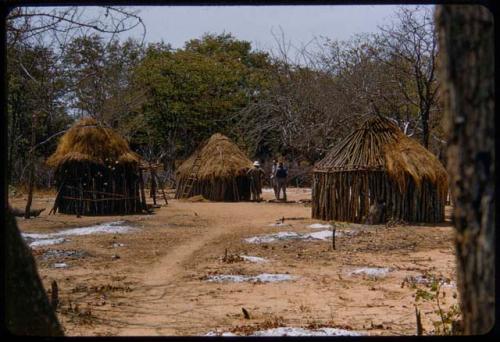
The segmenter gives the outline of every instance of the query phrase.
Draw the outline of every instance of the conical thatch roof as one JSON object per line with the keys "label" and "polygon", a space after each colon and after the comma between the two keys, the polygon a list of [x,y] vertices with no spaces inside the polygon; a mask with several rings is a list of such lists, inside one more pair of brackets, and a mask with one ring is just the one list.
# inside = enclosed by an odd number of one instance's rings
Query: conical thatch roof
{"label": "conical thatch roof", "polygon": [[221,134],[217,133],[213,135],[185,161],[178,167],[177,174],[178,177],[187,177],[191,171],[194,162],[199,155],[200,157],[200,167],[196,177],[200,180],[204,179],[225,178],[231,178],[245,174],[246,170],[252,167],[252,162],[229,138]]}
{"label": "conical thatch roof", "polygon": [[392,122],[386,118],[377,117],[365,121],[360,128],[347,137],[335,148],[328,153],[325,158],[318,162],[315,166],[314,172],[329,172],[363,170],[374,170],[386,171],[390,177],[398,183],[401,190],[405,190],[407,176],[411,177],[418,187],[424,178],[437,185],[440,192],[447,192],[447,174],[443,166],[435,156],[416,141],[408,137]]}
{"label": "conical thatch roof", "polygon": [[78,122],[72,127],[60,138],[56,151],[48,158],[47,162],[48,166],[57,167],[69,161],[89,162],[97,164],[102,164],[114,162],[121,164],[137,163],[141,160],[137,154],[130,150],[129,146],[125,139],[110,129],[102,126],[95,120],[91,118],[84,118]]}

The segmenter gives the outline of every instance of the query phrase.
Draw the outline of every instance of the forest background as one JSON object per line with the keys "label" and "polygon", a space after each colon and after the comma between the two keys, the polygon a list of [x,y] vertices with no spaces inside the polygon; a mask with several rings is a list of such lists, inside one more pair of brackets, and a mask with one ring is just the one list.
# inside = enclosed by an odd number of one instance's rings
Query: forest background
{"label": "forest background", "polygon": [[147,160],[162,163],[166,169],[161,176],[173,185],[176,166],[185,159],[208,137],[219,131],[232,139],[252,158],[267,165],[272,158],[282,159],[290,166],[293,185],[308,184],[312,166],[367,117],[380,114],[390,118],[408,135],[416,139],[438,156],[444,164],[446,142],[442,131],[439,82],[436,76],[438,49],[432,8],[401,5],[390,24],[380,27],[378,33],[359,34],[343,41],[322,37],[315,37],[315,49],[304,47],[292,52],[284,31],[273,35],[277,47],[271,52],[256,50],[249,41],[241,40],[229,33],[208,34],[187,41],[181,49],[162,42],[146,43],[140,39],[119,40],[119,34],[143,24],[139,15],[124,8],[111,7],[93,20],[79,20],[84,9],[75,7],[53,9],[37,8],[16,8],[7,16],[8,152],[9,178],[12,186],[29,184],[30,169],[37,189],[53,186],[52,170],[45,165],[46,158],[55,151],[59,137],[79,118],[91,116],[125,136],[133,149]]}

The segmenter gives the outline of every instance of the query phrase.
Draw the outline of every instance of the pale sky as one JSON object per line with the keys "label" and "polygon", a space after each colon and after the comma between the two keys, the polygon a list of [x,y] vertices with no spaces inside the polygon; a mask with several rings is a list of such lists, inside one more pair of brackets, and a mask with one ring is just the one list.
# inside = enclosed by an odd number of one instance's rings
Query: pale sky
{"label": "pale sky", "polygon": [[[187,40],[200,37],[205,33],[232,33],[236,38],[252,42],[253,47],[260,50],[269,50],[276,46],[272,31],[279,36],[282,28],[286,38],[295,46],[299,47],[309,42],[316,36],[323,36],[333,39],[346,40],[355,34],[377,32],[377,26],[390,23],[398,6],[386,5],[352,5],[338,6],[334,5],[306,6],[151,6],[131,7],[140,10],[139,14],[143,19],[147,29],[145,42],[158,42],[162,40],[166,43],[170,43],[174,48],[181,48]],[[143,29],[136,29],[124,35],[140,38]]]}

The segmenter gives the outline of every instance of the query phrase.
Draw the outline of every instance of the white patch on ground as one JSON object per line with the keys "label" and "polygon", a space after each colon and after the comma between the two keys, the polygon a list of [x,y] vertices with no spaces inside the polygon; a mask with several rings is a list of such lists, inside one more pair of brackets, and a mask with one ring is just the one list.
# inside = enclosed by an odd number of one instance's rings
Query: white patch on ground
{"label": "white patch on ground", "polygon": [[279,240],[284,240],[296,238],[300,236],[298,233],[294,232],[278,232],[278,233],[253,237],[244,239],[245,242],[250,243],[258,244],[267,243],[273,242]]}
{"label": "white patch on ground", "polygon": [[281,222],[277,223],[269,224],[269,226],[277,227],[281,227],[290,226],[290,224],[286,223],[282,223]]}
{"label": "white patch on ground", "polygon": [[270,193],[274,192],[274,189],[270,188],[263,188],[262,190],[263,194],[264,192],[266,193]]}
{"label": "white patch on ground", "polygon": [[294,279],[294,277],[290,275],[284,274],[272,274],[264,273],[257,276],[253,277],[252,281],[269,282],[275,282],[286,281]]}
{"label": "white patch on ground", "polygon": [[268,260],[264,258],[260,257],[253,256],[249,256],[241,255],[241,259],[242,258],[246,261],[252,262],[255,263],[263,263],[268,262]]}
{"label": "white patch on ground", "polygon": [[308,226],[308,228],[319,229],[332,229],[332,225],[328,224],[324,224],[316,223],[314,224],[312,224]]}
{"label": "white patch on ground", "polygon": [[441,285],[442,287],[451,288],[456,288],[456,283],[453,281],[449,282],[451,283],[442,283]]}
{"label": "white patch on ground", "polygon": [[[325,230],[322,231],[311,233],[281,232],[253,237],[243,239],[245,242],[255,244],[271,243],[272,242],[286,240],[327,240],[332,238],[332,231]],[[351,236],[356,234],[357,232],[353,231],[346,230],[342,231],[336,231],[336,237],[347,236]]]}
{"label": "white patch on ground", "polygon": [[122,247],[127,246],[125,244],[121,243],[113,243],[112,247],[115,248],[120,247]]}
{"label": "white patch on ground", "polygon": [[361,336],[362,334],[358,332],[343,329],[331,328],[322,328],[313,330],[301,328],[291,327],[280,327],[278,328],[268,329],[254,332],[251,336]]}
{"label": "white patch on ground", "polygon": [[324,240],[331,239],[332,237],[332,232],[327,230],[323,230],[325,231],[313,232],[315,233],[310,233],[303,235],[303,238],[306,239],[313,239]]}
{"label": "white patch on ground", "polygon": [[295,277],[285,274],[272,274],[264,273],[256,276],[234,275],[212,275],[208,277],[208,282],[226,282],[224,281],[231,282],[275,282],[288,281],[294,279]]}
{"label": "white patch on ground", "polygon": [[56,238],[54,239],[43,239],[35,240],[31,242],[29,242],[29,247],[36,247],[43,246],[54,245],[63,243],[67,241],[67,239],[63,238]]}
{"label": "white patch on ground", "polygon": [[64,236],[79,236],[97,234],[114,234],[125,233],[134,229],[123,222],[125,221],[115,221],[87,227],[69,229],[53,233],[44,234],[30,233],[22,233],[22,237],[28,242],[30,247],[33,247],[47,245],[58,244],[66,241],[66,239],[57,237]]}
{"label": "white patch on ground", "polygon": [[235,334],[230,332],[217,332],[211,331],[204,335],[205,336],[239,336]]}
{"label": "white patch on ground", "polygon": [[55,268],[66,268],[69,266],[65,263],[54,263],[53,266]]}
{"label": "white patch on ground", "polygon": [[388,268],[382,268],[366,267],[362,267],[364,268],[359,268],[354,270],[349,273],[352,275],[358,275],[362,274],[373,277],[385,277],[391,270]]}

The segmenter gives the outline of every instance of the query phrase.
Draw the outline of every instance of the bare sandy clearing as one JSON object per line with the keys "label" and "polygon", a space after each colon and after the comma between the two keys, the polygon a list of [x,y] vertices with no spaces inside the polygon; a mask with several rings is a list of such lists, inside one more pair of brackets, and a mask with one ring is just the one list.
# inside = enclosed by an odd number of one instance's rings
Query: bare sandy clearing
{"label": "bare sandy clearing", "polygon": [[[453,231],[449,225],[429,226],[366,227],[346,224],[344,230],[360,230],[358,235],[340,235],[336,240],[337,250],[331,251],[330,240],[286,240],[260,244],[245,243],[244,238],[287,231],[305,234],[319,232],[308,225],[329,223],[310,219],[310,207],[296,203],[226,203],[181,201],[171,200],[169,206],[160,208],[152,215],[142,215],[77,218],[65,215],[47,216],[48,209],[38,218],[29,220],[17,219],[22,232],[47,234],[70,228],[82,227],[117,221],[125,221],[137,230],[124,234],[73,236],[63,244],[33,248],[46,289],[54,278],[59,283],[61,303],[57,313],[68,335],[204,335],[212,331],[246,334],[281,327],[319,327],[344,329],[374,335],[415,334],[414,294],[417,290],[404,282],[410,276],[417,277],[427,273],[455,280],[454,252],[452,246]],[[291,275],[294,280],[275,283],[251,282],[208,282],[206,277],[220,275],[241,275],[253,277],[263,273]],[[359,268],[390,268],[385,277],[373,277],[368,274],[350,274]],[[226,250],[229,255],[264,257],[268,262],[256,263],[234,258],[235,262],[222,262]],[[288,189],[289,200],[310,199],[310,192],[303,189]],[[432,330],[430,321],[432,306],[427,302],[421,306],[424,317],[424,328]],[[51,207],[53,196],[35,196],[34,207]],[[453,286],[445,287],[444,307],[456,303]],[[86,252],[81,256],[67,253],[43,258],[50,250]],[[10,199],[15,206],[22,208],[25,198]],[[270,226],[284,216],[287,226]],[[53,268],[54,263],[67,263],[67,268]],[[248,311],[250,319],[243,318],[242,307]],[[272,199],[272,192],[264,192],[264,199]]]}

